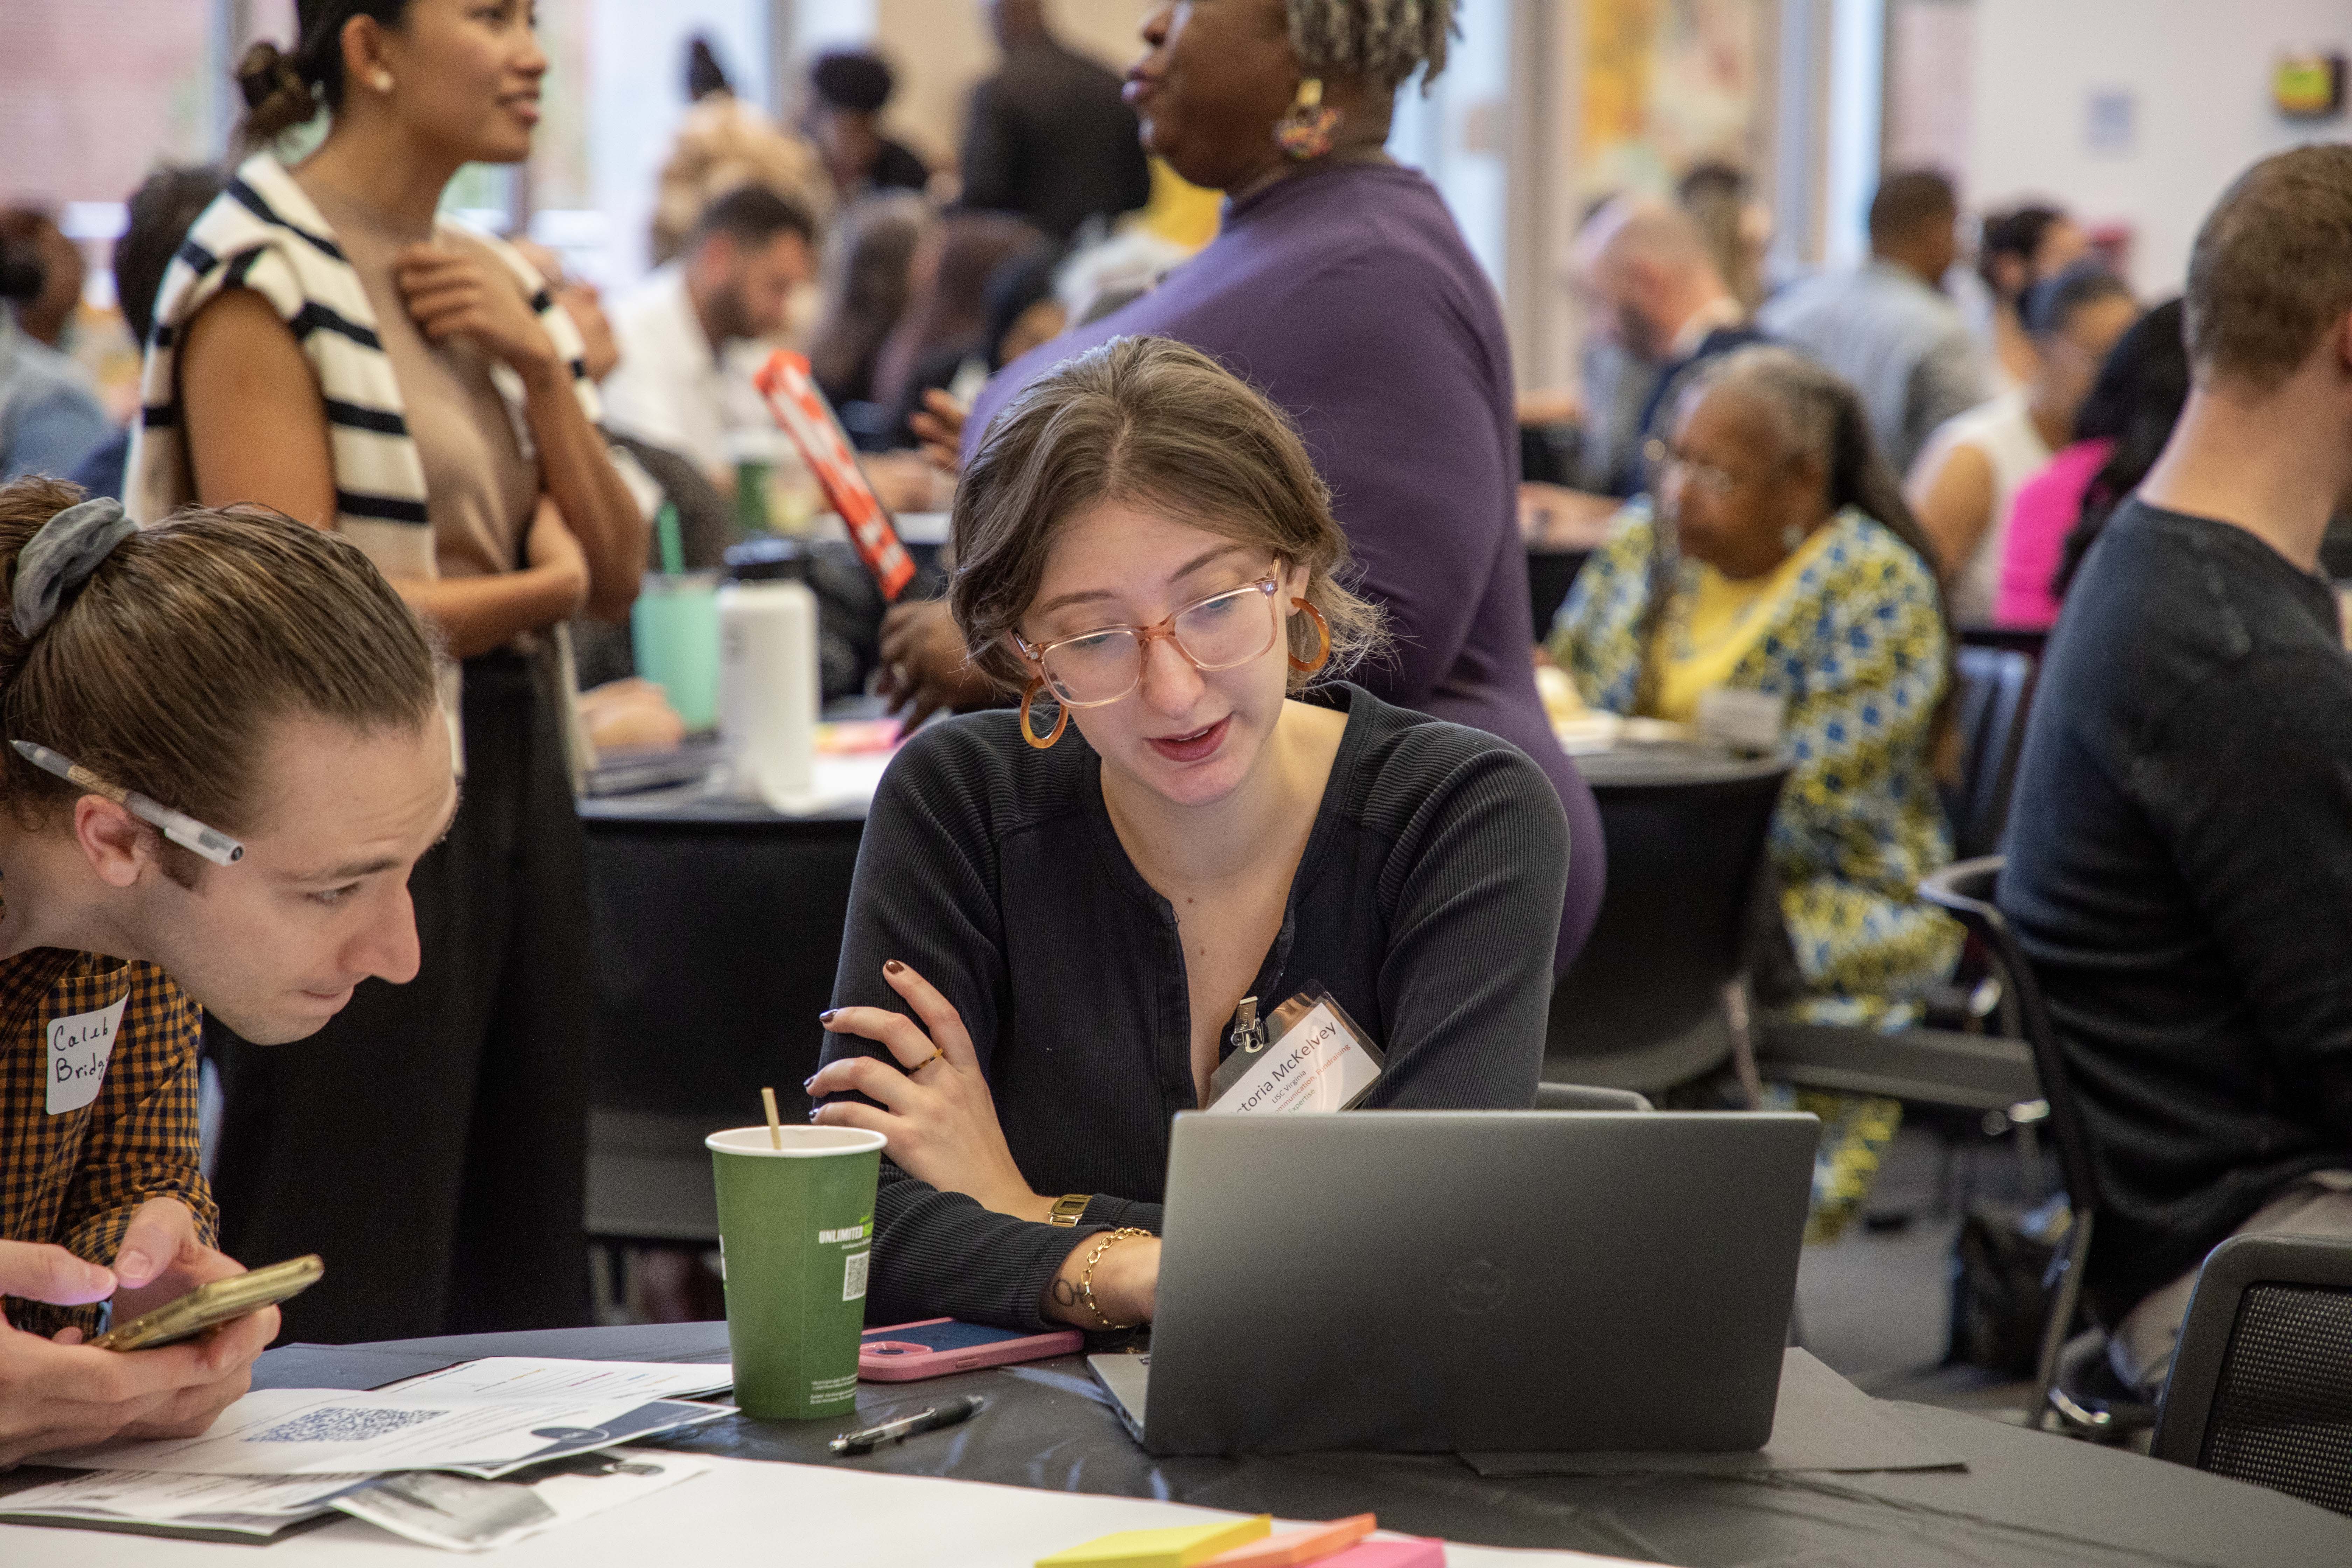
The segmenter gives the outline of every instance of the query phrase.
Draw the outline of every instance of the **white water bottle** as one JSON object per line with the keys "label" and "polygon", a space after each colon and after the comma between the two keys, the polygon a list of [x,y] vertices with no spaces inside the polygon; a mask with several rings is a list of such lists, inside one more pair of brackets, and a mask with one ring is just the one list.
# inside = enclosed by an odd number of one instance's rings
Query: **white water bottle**
{"label": "white water bottle", "polygon": [[811,590],[795,580],[726,584],[718,592],[720,650],[719,715],[720,733],[731,754],[738,797],[761,800],[780,813],[799,815],[810,809],[814,800],[814,733],[820,708],[817,603]]}

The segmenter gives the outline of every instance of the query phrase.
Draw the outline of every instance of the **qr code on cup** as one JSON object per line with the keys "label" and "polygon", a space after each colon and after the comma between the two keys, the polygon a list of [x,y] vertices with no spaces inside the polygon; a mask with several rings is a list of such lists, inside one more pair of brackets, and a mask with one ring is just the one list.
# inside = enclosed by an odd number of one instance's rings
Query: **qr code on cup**
{"label": "qr code on cup", "polygon": [[846,1301],[862,1300],[866,1295],[871,1252],[870,1248],[848,1256],[845,1261],[845,1273],[842,1300]]}

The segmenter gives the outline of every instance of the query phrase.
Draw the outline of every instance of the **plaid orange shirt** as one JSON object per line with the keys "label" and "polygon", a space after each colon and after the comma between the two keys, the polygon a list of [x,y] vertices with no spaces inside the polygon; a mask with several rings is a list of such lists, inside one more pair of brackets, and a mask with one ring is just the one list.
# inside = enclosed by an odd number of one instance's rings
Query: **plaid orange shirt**
{"label": "plaid orange shirt", "polygon": [[[217,1237],[217,1212],[198,1163],[197,1058],[200,1011],[167,975],[152,964],[53,949],[39,949],[0,961],[0,1239],[58,1244],[91,1261],[110,1267],[131,1215],[141,1204],[156,1196],[176,1196],[188,1205],[207,1245]],[[49,1023],[109,1007],[128,997],[97,1096],[80,1109],[48,1114]],[[98,1308],[63,1309],[8,1299],[0,1303],[15,1326],[49,1335],[66,1325],[94,1329]]]}

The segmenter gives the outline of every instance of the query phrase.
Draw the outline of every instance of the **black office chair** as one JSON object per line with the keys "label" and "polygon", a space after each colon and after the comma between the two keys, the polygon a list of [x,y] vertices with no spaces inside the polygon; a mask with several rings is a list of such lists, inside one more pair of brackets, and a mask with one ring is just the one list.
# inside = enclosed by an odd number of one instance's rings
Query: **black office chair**
{"label": "black office chair", "polygon": [[1612,778],[1608,768],[1590,772],[1604,829],[1610,873],[1595,927],[1578,960],[1557,983],[1549,1016],[1543,1077],[1545,1080],[1655,1092],[1720,1068],[1735,1052],[1735,1029],[1746,1026],[1726,997],[1742,973],[1746,937],[1770,821],[1788,767],[1780,761],[1715,763],[1679,779]]}
{"label": "black office chair", "polygon": [[2019,651],[2040,662],[2051,633],[2043,628],[1991,627],[1969,626],[1959,629],[1958,641],[1963,647],[1984,647]]}
{"label": "black office chair", "polygon": [[1958,785],[1943,793],[1954,833],[1956,858],[1968,859],[1998,853],[2005,827],[2037,666],[2032,655],[2013,649],[1965,646],[1957,650],[1954,710],[1962,752],[1962,773]]}
{"label": "black office chair", "polygon": [[1539,642],[1549,637],[1555,617],[1570,595],[1575,581],[1592,552],[1588,550],[1560,550],[1530,547],[1527,552],[1528,572],[1533,623]]}
{"label": "black office chair", "polygon": [[2339,1513],[2352,1514],[2352,1242],[2292,1236],[2242,1236],[2225,1240],[2207,1257],[2191,1300],[2165,1392],[2151,1451],[2157,1458],[2276,1489]]}
{"label": "black office chair", "polygon": [[2068,1376],[2061,1377],[2061,1357],[2081,1301],[2082,1276],[2104,1200],[2074,1091],[2032,964],[1994,900],[2004,858],[1989,857],[1954,864],[1921,881],[1921,897],[1961,920],[2002,973],[2042,1089],[2041,1120],[2051,1132],[2068,1195],[2071,1220],[2066,1238],[2052,1265],[2057,1286],[2042,1333],[2028,1425],[2039,1430],[2049,1410],[2057,1411],[2063,1428],[2075,1435],[2113,1440],[2153,1423],[2154,1410],[2125,1396],[2118,1387],[2104,1396],[2090,1392],[2105,1368],[2103,1343],[2094,1338],[2069,1358]]}
{"label": "black office chair", "polygon": [[1539,1082],[1533,1110],[1551,1111],[1652,1111],[1654,1108],[1648,1097],[1631,1090],[1561,1083]]}

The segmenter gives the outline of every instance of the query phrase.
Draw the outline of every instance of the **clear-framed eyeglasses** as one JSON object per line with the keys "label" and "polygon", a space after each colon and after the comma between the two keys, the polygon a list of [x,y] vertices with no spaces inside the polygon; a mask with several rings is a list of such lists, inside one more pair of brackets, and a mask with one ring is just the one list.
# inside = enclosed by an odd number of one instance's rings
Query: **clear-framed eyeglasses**
{"label": "clear-framed eyeglasses", "polygon": [[1664,440],[1654,438],[1644,443],[1643,453],[1653,473],[1655,487],[1661,490],[1677,472],[1685,482],[1716,500],[1729,496],[1744,482],[1744,477],[1682,454]]}
{"label": "clear-framed eyeglasses", "polygon": [[1280,582],[1272,573],[1255,582],[1193,602],[1150,626],[1108,626],[1036,646],[1014,632],[1012,638],[1021,654],[1036,664],[1054,697],[1067,708],[1092,708],[1117,702],[1132,692],[1141,682],[1145,645],[1163,637],[1198,670],[1208,674],[1236,668],[1264,655],[1280,636],[1281,619],[1276,605]]}

